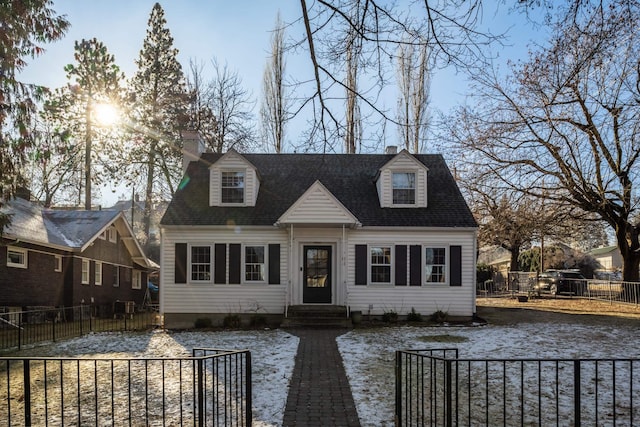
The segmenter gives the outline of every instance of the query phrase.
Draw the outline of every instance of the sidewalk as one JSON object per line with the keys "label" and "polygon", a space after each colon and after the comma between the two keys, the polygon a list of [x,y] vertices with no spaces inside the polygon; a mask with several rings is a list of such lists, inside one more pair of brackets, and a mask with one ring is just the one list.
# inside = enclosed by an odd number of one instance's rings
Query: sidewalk
{"label": "sidewalk", "polygon": [[289,331],[300,338],[298,350],[288,395],[287,403],[283,419],[283,426],[340,426],[359,427],[360,423],[344,368],[342,359],[337,347],[336,338],[347,331],[344,329],[295,329]]}

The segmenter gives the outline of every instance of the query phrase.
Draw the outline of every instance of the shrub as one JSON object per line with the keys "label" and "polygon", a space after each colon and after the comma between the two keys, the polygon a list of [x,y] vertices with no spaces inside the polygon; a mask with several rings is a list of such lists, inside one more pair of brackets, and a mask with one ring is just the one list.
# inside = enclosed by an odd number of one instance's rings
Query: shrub
{"label": "shrub", "polygon": [[437,323],[444,323],[448,317],[448,313],[441,310],[437,310],[437,311],[433,313],[430,317],[430,320]]}
{"label": "shrub", "polygon": [[253,315],[250,319],[250,326],[253,327],[263,327],[267,325],[267,320],[265,316],[255,314],[257,315]]}
{"label": "shrub", "polygon": [[407,314],[407,321],[412,322],[422,322],[423,319],[421,314],[415,311],[415,308],[412,307],[411,311]]}
{"label": "shrub", "polygon": [[197,329],[202,329],[211,328],[212,326],[212,320],[209,318],[197,318],[194,323],[194,327]]}
{"label": "shrub", "polygon": [[241,321],[239,315],[235,314],[228,314],[223,320],[223,327],[228,328],[239,328],[241,324]]}
{"label": "shrub", "polygon": [[384,312],[382,317],[383,321],[387,323],[396,322],[398,318],[398,316],[397,312],[392,309]]}

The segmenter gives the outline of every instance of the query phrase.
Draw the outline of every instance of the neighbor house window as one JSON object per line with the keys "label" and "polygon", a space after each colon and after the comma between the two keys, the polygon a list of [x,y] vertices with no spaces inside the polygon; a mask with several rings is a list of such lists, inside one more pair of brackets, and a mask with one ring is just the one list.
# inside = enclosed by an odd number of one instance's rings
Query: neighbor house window
{"label": "neighbor house window", "polygon": [[23,268],[27,268],[27,261],[28,255],[27,257],[28,252],[26,249],[9,247],[7,249],[7,266],[10,267]]}
{"label": "neighbor house window", "polygon": [[425,250],[425,269],[426,277],[425,281],[427,284],[434,283],[444,283],[446,280],[446,249],[442,247],[427,247]]}
{"label": "neighbor house window", "polygon": [[89,284],[90,280],[90,261],[82,258],[81,282],[83,284]]}
{"label": "neighbor house window", "polygon": [[113,286],[115,287],[119,287],[120,283],[120,277],[119,270],[119,266],[114,265],[113,268]]}
{"label": "neighbor house window", "polygon": [[191,280],[196,281],[210,281],[211,277],[211,246],[191,246]]}
{"label": "neighbor house window", "polygon": [[370,247],[371,283],[384,283],[386,284],[391,283],[391,247],[385,246],[378,246],[374,247]]}
{"label": "neighbor house window", "polygon": [[62,256],[59,255],[55,255],[54,258],[54,271],[57,272],[61,272],[62,270]]}
{"label": "neighbor house window", "polygon": [[100,262],[95,262],[95,285],[102,285],[102,263]]}
{"label": "neighbor house window", "polygon": [[234,171],[232,172],[222,172],[221,183],[221,199],[222,203],[239,204],[244,203],[245,173],[240,171]]}
{"label": "neighbor house window", "polygon": [[393,205],[411,205],[415,204],[416,180],[416,173],[393,173],[392,181],[393,189]]}
{"label": "neighbor house window", "polygon": [[245,246],[245,281],[265,281],[265,246]]}
{"label": "neighbor house window", "polygon": [[142,279],[142,272],[137,270],[133,270],[132,285],[132,289],[141,289]]}
{"label": "neighbor house window", "polygon": [[113,243],[116,243],[117,241],[117,232],[114,226],[112,226],[108,228],[107,232],[109,241]]}

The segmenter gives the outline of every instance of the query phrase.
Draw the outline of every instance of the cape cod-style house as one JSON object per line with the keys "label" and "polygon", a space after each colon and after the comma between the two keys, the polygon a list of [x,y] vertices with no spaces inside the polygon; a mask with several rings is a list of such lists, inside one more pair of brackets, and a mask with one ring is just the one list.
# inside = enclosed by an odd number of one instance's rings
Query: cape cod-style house
{"label": "cape cod-style house", "polygon": [[216,324],[227,314],[285,316],[293,305],[333,305],[375,316],[392,311],[402,316],[413,310],[426,316],[440,310],[455,318],[471,318],[475,312],[476,241],[477,225],[441,155],[413,155],[406,151],[388,154],[243,154],[231,150],[224,154],[205,153],[186,158],[184,177],[161,222],[162,243],[160,308],[166,327],[193,327],[195,319],[210,318]]}
{"label": "cape cod-style house", "polygon": [[97,315],[111,315],[114,308],[114,303],[129,302],[139,305],[143,303],[147,289],[147,278],[150,271],[157,270],[158,266],[145,256],[122,212],[95,210],[62,210],[46,209],[24,197],[18,197],[4,204],[2,211],[10,216],[11,222],[0,237],[0,311],[16,311],[39,308],[64,307],[92,304]]}

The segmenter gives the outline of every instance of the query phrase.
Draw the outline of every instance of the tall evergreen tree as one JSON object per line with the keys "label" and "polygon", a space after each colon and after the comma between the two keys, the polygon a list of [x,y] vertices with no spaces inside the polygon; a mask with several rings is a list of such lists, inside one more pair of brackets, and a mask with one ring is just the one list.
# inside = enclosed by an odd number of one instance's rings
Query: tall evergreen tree
{"label": "tall evergreen tree", "polygon": [[[16,74],[26,66],[25,58],[39,56],[44,50],[40,44],[60,39],[63,35],[69,24],[65,18],[57,15],[52,8],[52,0],[33,0],[28,2],[18,1],[0,1],[0,50],[2,58],[0,62],[0,206],[14,195],[16,186],[21,180],[20,174],[26,148],[31,144],[28,124],[35,109],[35,102],[44,89],[18,81]],[[0,213],[0,235],[4,226],[9,223],[10,218]]]}
{"label": "tall evergreen tree", "polygon": [[93,150],[93,145],[96,140],[106,141],[105,134],[106,129],[100,129],[99,105],[104,104],[120,104],[121,90],[120,85],[124,77],[119,68],[115,63],[115,58],[101,41],[94,38],[90,40],[75,41],[75,64],[68,64],[65,68],[69,82],[65,87],[58,89],[45,105],[48,114],[66,128],[65,131],[78,143],[84,140],[84,169],[85,209],[90,210],[92,205],[92,185],[101,174],[92,174],[92,158],[97,157]]}
{"label": "tall evergreen tree", "polygon": [[285,94],[285,84],[284,79],[285,69],[284,46],[284,26],[278,11],[275,27],[271,36],[271,55],[264,70],[263,81],[263,99],[260,113],[261,113],[263,136],[268,146],[277,153],[281,152],[283,147],[288,104]]}
{"label": "tall evergreen tree", "polygon": [[138,69],[130,84],[130,99],[132,100],[131,117],[137,141],[134,145],[131,162],[142,166],[145,175],[145,205],[143,219],[144,237],[148,243],[152,209],[155,195],[163,191],[172,194],[181,177],[181,153],[180,131],[185,122],[188,102],[184,76],[181,64],[177,60],[178,51],[173,45],[173,38],[167,26],[163,8],[157,2],[151,11],[146,36],[137,63]]}

